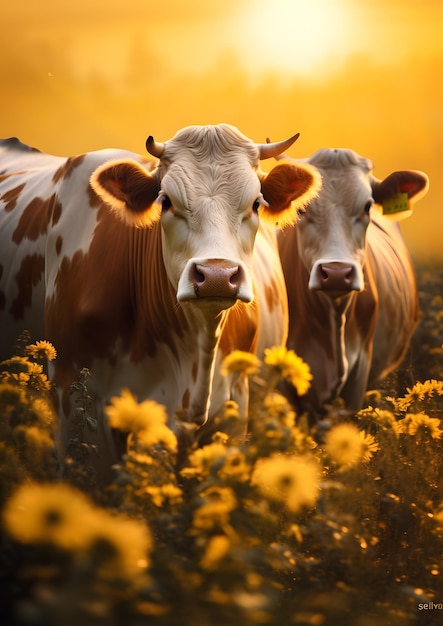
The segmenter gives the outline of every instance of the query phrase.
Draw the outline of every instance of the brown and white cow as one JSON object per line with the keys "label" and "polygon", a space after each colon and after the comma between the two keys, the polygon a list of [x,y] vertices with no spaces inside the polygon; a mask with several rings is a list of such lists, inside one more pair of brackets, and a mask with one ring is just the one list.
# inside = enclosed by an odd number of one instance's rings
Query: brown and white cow
{"label": "brown and white cow", "polygon": [[296,227],[282,230],[279,236],[280,255],[287,285],[290,320],[288,347],[294,350],[311,366],[314,382],[304,405],[318,416],[325,412],[327,405],[340,396],[351,410],[361,408],[367,385],[386,376],[403,358],[418,317],[417,293],[413,265],[397,224],[392,218],[400,218],[411,214],[412,203],[424,195],[428,188],[428,177],[419,171],[398,171],[379,181],[372,175],[373,163],[348,149],[321,149],[308,159],[300,160],[316,167],[322,176],[322,190],[302,213]]}
{"label": "brown and white cow", "polygon": [[0,358],[8,357],[20,330],[28,328],[33,339],[45,338],[55,344],[58,354],[51,377],[59,391],[62,455],[76,422],[68,388],[84,366],[91,371],[89,390],[96,401],[98,428],[93,436],[104,468],[115,460],[113,440],[103,418],[103,408],[111,396],[128,387],[139,400],[150,398],[166,405],[173,428],[176,409],[187,409],[188,419],[200,426],[212,418],[229,398],[237,400],[246,416],[247,390],[245,381],[222,378],[217,371],[220,360],[234,349],[262,353],[265,347],[287,340],[287,302],[274,229],[264,222],[293,221],[297,207],[305,204],[315,192],[318,179],[314,169],[302,164],[276,165],[267,175],[260,170],[259,159],[276,156],[294,142],[297,136],[278,144],[259,146],[229,125],[186,127],[163,145],[149,138],[146,149],[159,160],[156,165],[138,155],[120,150],[104,150],[67,158],[46,155],[13,139],[0,143]]}

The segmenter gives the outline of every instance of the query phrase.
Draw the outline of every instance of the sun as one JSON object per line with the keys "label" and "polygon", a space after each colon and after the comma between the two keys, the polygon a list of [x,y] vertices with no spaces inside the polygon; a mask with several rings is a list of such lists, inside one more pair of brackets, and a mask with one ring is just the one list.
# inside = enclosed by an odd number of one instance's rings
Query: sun
{"label": "sun", "polygon": [[239,55],[249,70],[254,66],[257,70],[270,69],[283,73],[295,73],[308,75],[316,71],[321,70],[340,62],[348,55],[353,46],[353,36],[351,7],[347,0],[257,0],[240,21],[243,34],[242,43]]}

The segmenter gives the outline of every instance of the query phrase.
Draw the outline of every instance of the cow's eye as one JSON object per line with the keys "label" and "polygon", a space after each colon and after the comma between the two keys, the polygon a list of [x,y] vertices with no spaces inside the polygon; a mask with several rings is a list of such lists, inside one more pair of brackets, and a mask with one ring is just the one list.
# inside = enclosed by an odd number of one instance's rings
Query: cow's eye
{"label": "cow's eye", "polygon": [[302,208],[298,208],[300,209],[297,209],[297,214],[298,218],[299,218],[303,217],[306,213],[306,209]]}
{"label": "cow's eye", "polygon": [[372,206],[372,201],[368,201],[365,206],[364,208],[364,212],[365,214],[369,214],[370,210]]}
{"label": "cow's eye", "polygon": [[163,195],[162,197],[161,204],[163,213],[164,212],[168,211],[171,208],[172,204],[170,199],[167,195]]}
{"label": "cow's eye", "polygon": [[257,198],[254,202],[252,206],[252,209],[254,213],[258,213],[259,208],[261,204],[261,202],[259,198]]}

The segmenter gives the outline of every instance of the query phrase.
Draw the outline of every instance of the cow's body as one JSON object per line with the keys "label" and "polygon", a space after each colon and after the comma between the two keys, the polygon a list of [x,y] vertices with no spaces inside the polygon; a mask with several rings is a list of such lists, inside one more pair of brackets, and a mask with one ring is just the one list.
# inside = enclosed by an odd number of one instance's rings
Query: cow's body
{"label": "cow's body", "polygon": [[323,149],[306,160],[319,169],[323,181],[322,188],[317,198],[311,202],[296,227],[283,230],[279,235],[280,253],[288,291],[290,322],[288,346],[299,354],[310,366],[314,377],[312,387],[303,406],[318,416],[325,413],[329,404],[339,397],[343,398],[350,409],[360,409],[368,385],[384,377],[399,364],[405,353],[418,316],[417,293],[413,266],[397,223],[381,214],[381,205],[391,202],[393,198],[402,197],[403,209],[410,209],[409,202],[426,192],[428,183],[426,175],[415,171],[395,172],[382,182],[371,175],[372,163],[350,150]]}
{"label": "cow's body", "polygon": [[[230,126],[187,128],[166,144],[156,167],[138,155],[119,150],[104,150],[66,159],[45,155],[14,140],[7,140],[0,146],[0,340],[1,359],[10,356],[16,338],[23,329],[29,329],[32,339],[48,339],[58,349],[51,377],[59,391],[62,456],[76,423],[69,388],[83,367],[90,369],[89,390],[96,402],[97,431],[92,437],[99,449],[100,467],[106,467],[115,460],[115,451],[102,411],[109,398],[127,386],[139,400],[151,398],[167,406],[172,428],[176,410],[187,409],[189,420],[201,426],[213,417],[230,397],[238,401],[245,416],[247,409],[247,382],[220,377],[216,366],[233,348],[260,353],[265,347],[285,341],[287,329],[285,288],[273,229],[258,220],[258,210],[273,211],[263,197],[273,181],[258,169],[259,147]],[[296,168],[284,175],[296,175],[302,186],[281,201],[287,209],[294,197],[303,200],[315,178],[308,168]],[[276,220],[282,207],[275,210]]]}

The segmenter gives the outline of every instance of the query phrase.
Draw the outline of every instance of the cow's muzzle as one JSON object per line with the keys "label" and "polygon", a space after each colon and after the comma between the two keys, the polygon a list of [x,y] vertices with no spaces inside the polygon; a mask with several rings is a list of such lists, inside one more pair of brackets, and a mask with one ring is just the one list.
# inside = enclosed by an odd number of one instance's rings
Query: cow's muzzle
{"label": "cow's muzzle", "polygon": [[223,259],[194,259],[188,263],[178,289],[177,298],[180,302],[187,301],[219,301],[223,308],[227,308],[233,305],[237,299],[249,303],[253,298],[248,282],[247,272],[242,263],[236,263]]}
{"label": "cow's muzzle", "polygon": [[363,283],[361,273],[358,266],[353,262],[346,262],[332,261],[334,262],[317,261],[312,268],[309,284],[309,288],[313,290],[322,290],[332,297],[337,297],[353,291],[361,291],[363,288]]}

